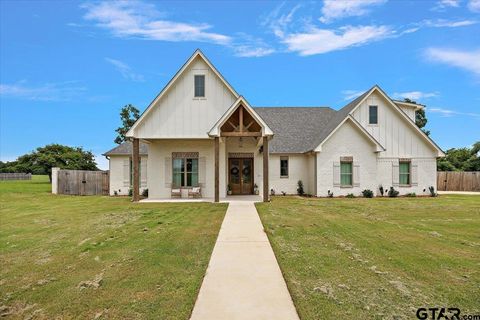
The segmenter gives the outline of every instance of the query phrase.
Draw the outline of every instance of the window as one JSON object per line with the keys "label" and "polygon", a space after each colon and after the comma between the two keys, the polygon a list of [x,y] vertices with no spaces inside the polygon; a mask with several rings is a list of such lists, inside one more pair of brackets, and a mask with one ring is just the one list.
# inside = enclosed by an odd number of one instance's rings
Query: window
{"label": "window", "polygon": [[350,161],[341,161],[340,166],[340,182],[341,186],[352,186],[353,184],[353,177],[352,162]]}
{"label": "window", "polygon": [[289,170],[289,168],[288,157],[280,157],[280,176],[284,178],[288,178]]}
{"label": "window", "polygon": [[369,106],[369,124],[378,124],[378,107],[376,106]]}
{"label": "window", "polygon": [[409,185],[411,184],[410,177],[410,161],[400,161],[399,166],[399,184],[402,185]]}
{"label": "window", "polygon": [[198,186],[198,158],[173,158],[173,187],[177,188],[182,187],[194,187]]}
{"label": "window", "polygon": [[195,97],[205,97],[205,75],[195,75],[194,78],[194,91]]}

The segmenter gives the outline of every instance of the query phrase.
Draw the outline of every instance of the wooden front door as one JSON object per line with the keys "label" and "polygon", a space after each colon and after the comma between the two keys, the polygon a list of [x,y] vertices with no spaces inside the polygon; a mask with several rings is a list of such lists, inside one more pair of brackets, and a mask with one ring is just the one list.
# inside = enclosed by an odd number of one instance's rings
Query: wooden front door
{"label": "wooden front door", "polygon": [[253,194],[253,158],[229,158],[229,182],[232,192],[232,194],[237,195]]}

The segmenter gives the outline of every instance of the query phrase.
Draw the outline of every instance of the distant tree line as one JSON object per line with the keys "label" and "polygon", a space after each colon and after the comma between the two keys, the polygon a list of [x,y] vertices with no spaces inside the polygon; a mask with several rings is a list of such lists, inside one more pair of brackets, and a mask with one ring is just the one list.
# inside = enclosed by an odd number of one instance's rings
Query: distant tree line
{"label": "distant tree line", "polygon": [[0,162],[0,172],[7,172],[29,173],[37,175],[44,175],[48,174],[51,181],[51,167],[58,167],[64,169],[91,170],[98,170],[93,153],[85,150],[81,147],[73,147],[57,144],[51,144],[36,149],[36,150],[21,156],[17,160],[9,162]]}

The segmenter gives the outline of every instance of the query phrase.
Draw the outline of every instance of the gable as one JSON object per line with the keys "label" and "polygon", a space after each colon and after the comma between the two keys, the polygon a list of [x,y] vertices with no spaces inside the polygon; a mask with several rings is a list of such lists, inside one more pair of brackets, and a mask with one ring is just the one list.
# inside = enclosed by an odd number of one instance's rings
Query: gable
{"label": "gable", "polygon": [[[412,119],[402,111],[399,107],[395,105],[377,88],[373,88],[370,94],[363,99],[352,111],[352,116],[378,141],[385,147],[386,151],[382,153],[382,157],[434,157],[441,156],[443,152],[428,138],[423,135],[416,126]],[[369,105],[378,106],[378,124],[374,125],[369,124]]]}
{"label": "gable", "polygon": [[[180,138],[192,138],[197,139],[208,138],[208,132],[215,122],[219,119],[238,97],[238,95],[200,51],[196,51],[194,54],[167,85],[137,121],[127,135],[143,139]],[[194,98],[194,75],[205,75],[205,97],[199,98]]]}

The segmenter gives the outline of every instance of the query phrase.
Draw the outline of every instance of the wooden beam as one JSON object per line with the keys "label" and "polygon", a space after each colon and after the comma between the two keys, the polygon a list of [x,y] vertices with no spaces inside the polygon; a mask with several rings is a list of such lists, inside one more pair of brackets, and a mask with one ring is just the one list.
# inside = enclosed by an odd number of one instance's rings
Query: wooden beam
{"label": "wooden beam", "polygon": [[251,125],[255,123],[255,121],[251,121],[245,128],[247,131],[249,129]]}
{"label": "wooden beam", "polygon": [[215,147],[214,146],[215,152],[215,156],[214,154],[215,159],[214,168],[215,173],[214,184],[214,202],[219,202],[219,137],[215,137],[214,139],[214,143]]}
{"label": "wooden beam", "polygon": [[139,186],[139,164],[140,160],[139,153],[139,139],[135,138],[134,137],[133,142],[132,158],[133,176],[133,196],[132,201],[137,203],[140,199]]}
{"label": "wooden beam", "polygon": [[228,123],[232,126],[233,130],[237,130],[237,126],[235,126],[229,119]]}
{"label": "wooden beam", "polygon": [[269,154],[268,137],[264,135],[263,140],[263,201],[268,203],[269,199]]}
{"label": "wooden beam", "polygon": [[261,132],[251,132],[246,131],[242,132],[221,132],[221,136],[226,137],[259,137],[261,136]]}
{"label": "wooden beam", "polygon": [[243,108],[244,107],[240,106],[239,111],[239,122],[240,132],[243,132],[244,127],[243,122]]}

